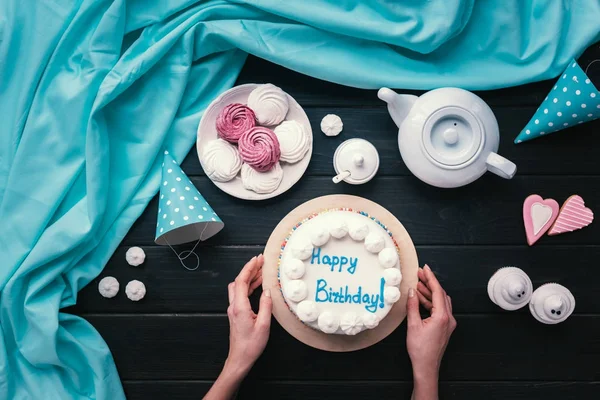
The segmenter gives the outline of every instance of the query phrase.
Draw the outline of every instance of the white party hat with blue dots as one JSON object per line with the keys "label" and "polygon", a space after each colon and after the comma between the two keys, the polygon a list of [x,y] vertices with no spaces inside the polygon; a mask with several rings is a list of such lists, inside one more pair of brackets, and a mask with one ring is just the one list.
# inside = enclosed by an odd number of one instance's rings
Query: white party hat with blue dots
{"label": "white party hat with blue dots", "polygon": [[161,245],[175,245],[195,241],[202,241],[208,239],[223,229],[224,224],[199,192],[168,151],[165,151],[162,167],[162,178],[160,190],[158,214],[156,230],[155,243]]}
{"label": "white party hat with blue dots", "polygon": [[575,60],[573,59],[527,125],[516,138],[514,142],[519,143],[546,135],[580,124],[600,118],[600,92]]}

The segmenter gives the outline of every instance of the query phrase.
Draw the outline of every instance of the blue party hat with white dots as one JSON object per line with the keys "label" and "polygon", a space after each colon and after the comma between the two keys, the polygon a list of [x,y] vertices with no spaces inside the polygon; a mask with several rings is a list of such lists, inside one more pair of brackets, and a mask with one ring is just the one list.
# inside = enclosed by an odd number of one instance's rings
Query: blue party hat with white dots
{"label": "blue party hat with white dots", "polygon": [[600,92],[575,60],[573,59],[527,125],[516,138],[514,142],[519,143],[546,135],[580,124],[600,118]]}
{"label": "blue party hat with white dots", "polygon": [[165,151],[162,167],[162,177],[160,190],[158,214],[156,230],[155,243],[161,245],[175,245],[195,241],[202,241],[208,239],[223,229],[224,224],[199,192],[168,151]]}

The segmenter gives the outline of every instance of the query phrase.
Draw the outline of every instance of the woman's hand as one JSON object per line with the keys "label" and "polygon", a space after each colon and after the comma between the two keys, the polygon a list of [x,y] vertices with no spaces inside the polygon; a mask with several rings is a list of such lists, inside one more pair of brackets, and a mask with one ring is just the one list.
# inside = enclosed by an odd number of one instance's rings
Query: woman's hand
{"label": "woman's hand", "polygon": [[[407,349],[412,362],[413,369],[414,385],[413,400],[430,400],[438,398],[438,378],[440,364],[451,335],[457,325],[452,313],[452,303],[450,298],[443,289],[429,267],[425,265],[424,269],[419,269],[418,276],[420,281],[415,291],[412,287],[409,291],[407,306],[407,321],[408,325],[407,342]],[[419,303],[431,313],[430,317],[422,320],[419,310]]]}
{"label": "woman's hand", "polygon": [[271,295],[268,289],[264,291],[261,296],[258,315],[253,311],[248,298],[256,288],[262,284],[262,267],[264,259],[262,254],[251,259],[244,267],[234,282],[228,285],[229,306],[227,310],[230,326],[230,342],[229,353],[223,369],[219,377],[204,399],[217,400],[223,400],[232,398],[243,379],[265,349],[269,336],[272,305]]}

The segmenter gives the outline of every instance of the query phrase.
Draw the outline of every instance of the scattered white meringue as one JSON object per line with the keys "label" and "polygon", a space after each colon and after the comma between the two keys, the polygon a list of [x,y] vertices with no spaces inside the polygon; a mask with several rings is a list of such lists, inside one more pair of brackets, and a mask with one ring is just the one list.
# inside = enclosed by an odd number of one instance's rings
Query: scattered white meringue
{"label": "scattered white meringue", "polygon": [[374,253],[378,253],[385,248],[385,241],[383,236],[378,233],[374,232],[370,232],[365,239],[365,247],[369,252]]}
{"label": "scattered white meringue", "polygon": [[316,303],[312,301],[308,300],[304,300],[299,303],[296,312],[299,319],[304,322],[312,322],[316,320],[319,316],[319,312]]}
{"label": "scattered white meringue", "polygon": [[300,279],[304,275],[305,271],[305,267],[304,262],[296,258],[294,258],[286,261],[283,265],[283,270],[287,277],[293,280],[296,279]]}
{"label": "scattered white meringue", "polygon": [[384,299],[386,303],[391,304],[395,303],[396,302],[400,299],[400,292],[398,288],[394,286],[386,286],[384,290]]}
{"label": "scattered white meringue", "polygon": [[372,313],[364,313],[361,318],[362,321],[365,327],[369,329],[372,329],[378,326],[380,319],[376,314]]}
{"label": "scattered white meringue", "polygon": [[279,186],[283,178],[283,170],[280,165],[280,163],[278,163],[270,170],[266,172],[261,172],[257,171],[244,162],[241,168],[241,177],[243,186],[247,189],[259,194],[266,194],[274,192]]}
{"label": "scattered white meringue", "polygon": [[99,281],[98,288],[99,292],[103,297],[107,298],[111,298],[115,297],[119,290],[120,285],[116,278],[108,276]]}
{"label": "scattered white meringue", "polygon": [[347,235],[348,231],[348,226],[345,220],[340,218],[337,218],[330,222],[330,235],[337,239],[341,239]]}
{"label": "scattered white meringue", "polygon": [[303,300],[307,297],[307,287],[305,282],[301,280],[292,280],[287,282],[284,286],[283,291],[286,298],[290,300],[295,302],[299,302]]}
{"label": "scattered white meringue", "polygon": [[320,126],[323,133],[327,136],[336,136],[340,134],[343,129],[343,123],[340,117],[334,114],[327,114],[322,120]]}
{"label": "scattered white meringue", "polygon": [[388,268],[384,270],[383,275],[385,282],[386,286],[397,286],[401,283],[402,279],[402,275],[400,270],[396,268]]}
{"label": "scattered white meringue", "polygon": [[133,301],[138,301],[144,298],[146,291],[145,285],[140,281],[136,280],[132,280],[127,284],[126,289],[126,294],[129,299]]}
{"label": "scattered white meringue", "polygon": [[306,130],[303,125],[293,120],[283,122],[273,130],[279,142],[281,151],[280,160],[283,162],[292,163],[296,163],[302,160],[312,146],[312,136]]}
{"label": "scattered white meringue", "polygon": [[331,312],[325,311],[319,315],[318,320],[318,326],[321,331],[328,334],[333,333],[337,331],[339,327],[339,317]]}
{"label": "scattered white meringue", "polygon": [[235,178],[242,166],[242,161],[238,149],[227,141],[219,138],[211,141],[204,146],[202,157],[202,165],[207,175],[212,181],[219,182],[228,182]]}
{"label": "scattered white meringue", "polygon": [[132,247],[127,250],[126,255],[126,260],[129,265],[134,266],[138,266],[145,262],[145,254],[143,250],[139,247]]}
{"label": "scattered white meringue", "polygon": [[363,330],[363,323],[360,317],[356,313],[352,312],[346,312],[341,316],[340,321],[340,326],[343,332],[347,335],[355,335]]}
{"label": "scattered white meringue", "polygon": [[289,106],[287,94],[280,88],[272,84],[271,83],[260,85],[250,93],[247,104],[254,112],[259,123],[264,126],[272,126],[281,123],[285,118],[288,112]]}
{"label": "scattered white meringue", "polygon": [[348,233],[353,240],[357,241],[361,241],[365,239],[369,232],[369,227],[366,223],[362,222],[358,223],[355,222],[350,224]]}
{"label": "scattered white meringue", "polygon": [[295,245],[291,250],[293,256],[301,260],[305,260],[312,256],[313,251],[314,247],[310,241],[305,238],[301,240],[299,239]]}
{"label": "scattered white meringue", "polygon": [[385,268],[391,268],[397,265],[398,260],[398,256],[397,251],[393,248],[385,248],[380,251],[378,255],[379,263]]}
{"label": "scattered white meringue", "polygon": [[311,233],[311,240],[312,244],[316,247],[318,247],[322,246],[327,243],[330,238],[330,234],[328,229],[324,226],[320,226],[320,227],[314,229]]}

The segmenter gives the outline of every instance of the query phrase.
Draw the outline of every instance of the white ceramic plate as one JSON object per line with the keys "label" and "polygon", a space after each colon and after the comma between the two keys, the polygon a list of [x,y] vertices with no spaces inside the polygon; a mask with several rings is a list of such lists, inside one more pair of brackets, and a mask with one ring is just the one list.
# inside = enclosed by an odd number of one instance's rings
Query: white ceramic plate
{"label": "white ceramic plate", "polygon": [[[217,131],[215,125],[217,117],[223,108],[232,103],[246,104],[249,95],[259,84],[244,84],[233,88],[225,92],[217,98],[209,105],[200,122],[197,133],[197,150],[200,162],[203,167],[202,160],[203,148],[209,142],[218,138]],[[266,194],[259,194],[244,188],[239,172],[234,179],[228,182],[213,182],[218,188],[232,196],[248,200],[261,200],[275,197],[290,189],[303,175],[309,164],[312,153],[312,139],[311,147],[303,159],[295,164],[281,163],[283,171],[283,179],[278,188],[273,192]],[[289,110],[285,120],[294,120],[303,125],[312,138],[312,131],[310,123],[302,107],[288,94]]]}

